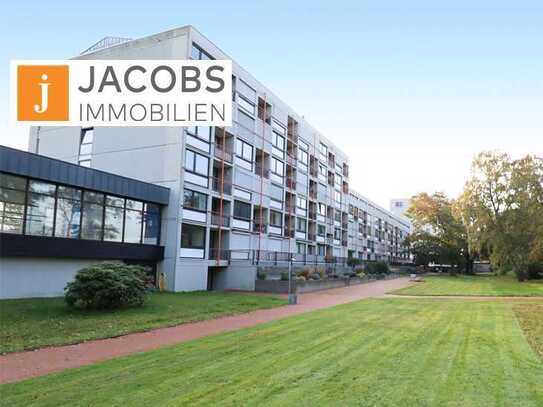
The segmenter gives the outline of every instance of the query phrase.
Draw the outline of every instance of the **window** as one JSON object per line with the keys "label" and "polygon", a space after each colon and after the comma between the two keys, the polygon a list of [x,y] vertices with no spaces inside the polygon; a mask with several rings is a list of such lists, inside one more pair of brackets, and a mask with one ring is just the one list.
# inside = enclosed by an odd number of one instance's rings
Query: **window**
{"label": "window", "polygon": [[125,225],[124,238],[124,242],[131,243],[139,243],[141,242],[143,215],[143,202],[126,199]]}
{"label": "window", "polygon": [[30,235],[49,236],[53,236],[55,198],[56,188],[54,184],[38,181],[29,181],[27,209],[26,226],[26,233]]}
{"label": "window", "polygon": [[106,196],[106,201],[104,225],[104,241],[122,241],[123,233],[124,200],[125,199],[111,196]]}
{"label": "window", "polygon": [[318,245],[317,246],[317,254],[320,256],[325,256],[326,250],[325,246],[320,244]]}
{"label": "window", "polygon": [[160,209],[158,205],[152,204],[145,204],[144,208],[143,241],[144,244],[151,244],[155,245],[158,244],[160,228]]}
{"label": "window", "polygon": [[284,149],[285,142],[285,138],[274,131],[272,133],[272,144],[277,148],[283,151]]}
{"label": "window", "polygon": [[81,198],[82,192],[81,190],[62,186],[58,186],[57,197],[57,205],[55,227],[55,236],[67,238],[79,238],[80,231],[81,209]]}
{"label": "window", "polygon": [[86,167],[90,167],[91,163],[92,146],[93,142],[94,134],[94,129],[92,128],[81,129],[79,152],[78,159],[78,164]]}
{"label": "window", "polygon": [[281,135],[285,135],[286,131],[286,128],[279,122],[275,119],[273,119],[272,124],[272,126],[273,130]]}
{"label": "window", "polygon": [[236,139],[236,155],[244,160],[252,163],[253,159],[252,160],[253,154],[253,146],[247,143],[240,139]]}
{"label": "window", "polygon": [[251,205],[247,203],[235,200],[234,203],[234,217],[247,220],[251,219]]}
{"label": "window", "polygon": [[248,113],[254,116],[255,114],[255,104],[252,103],[247,100],[241,96],[239,97],[238,98],[238,106],[245,110]]}
{"label": "window", "polygon": [[306,220],[302,218],[296,218],[296,230],[300,232],[306,232],[306,228],[307,224]]}
{"label": "window", "polygon": [[341,212],[337,210],[336,210],[334,214],[334,217],[335,221],[340,222],[341,222],[342,218]]}
{"label": "window", "polygon": [[319,175],[325,177],[326,179],[327,175],[327,170],[325,166],[321,164],[319,164]]}
{"label": "window", "polygon": [[297,250],[297,254],[302,254],[302,255],[306,254],[306,245],[303,243],[297,242],[296,245]]}
{"label": "window", "polygon": [[342,177],[340,175],[336,174],[335,175],[334,179],[335,183],[335,188],[341,190],[342,188]]}
{"label": "window", "polygon": [[82,224],[81,239],[102,240],[102,229],[104,206],[104,194],[86,191],[83,194],[82,219]]}
{"label": "window", "polygon": [[318,214],[324,216],[326,216],[326,205],[323,203],[318,203]]}
{"label": "window", "polygon": [[186,150],[185,157],[185,169],[191,172],[193,172],[206,177],[208,176],[209,168],[209,158],[197,153],[190,150]]}
{"label": "window", "polygon": [[250,86],[242,79],[240,79],[237,83],[237,88],[238,94],[244,95],[248,101],[255,101],[256,99],[256,90],[254,89]]}
{"label": "window", "polygon": [[186,189],[184,191],[183,203],[183,207],[188,209],[192,209],[202,211],[207,211],[207,195],[202,193]]}
{"label": "window", "polygon": [[334,198],[336,202],[341,203],[341,192],[340,192],[336,190],[334,192]]}
{"label": "window", "polygon": [[334,239],[339,240],[341,239],[341,229],[339,228],[335,228],[334,231]]}
{"label": "window", "polygon": [[25,178],[4,174],[0,174],[0,231],[3,233],[11,233],[22,234],[23,230],[25,197],[27,180]]}
{"label": "window", "polygon": [[284,173],[284,166],[283,162],[280,161],[274,157],[271,157],[271,172],[282,177]]}
{"label": "window", "polygon": [[205,227],[187,224],[182,224],[181,243],[181,248],[198,249],[205,249],[205,234],[206,230]]}
{"label": "window", "polygon": [[275,211],[271,210],[270,213],[270,225],[272,226],[281,227],[282,225],[282,213],[280,212]]}
{"label": "window", "polygon": [[214,58],[212,57],[200,47],[197,44],[193,43],[192,45],[191,54],[191,58],[195,60],[213,60]]}
{"label": "window", "polygon": [[296,200],[297,202],[297,207],[305,210],[306,208],[307,210],[307,200],[304,198],[300,196],[297,196]]}
{"label": "window", "polygon": [[321,154],[326,156],[328,152],[327,146],[325,144],[321,143],[319,145],[319,151]]}
{"label": "window", "polygon": [[210,142],[212,130],[213,129],[212,127],[204,126],[190,126],[186,128],[186,131],[190,134],[208,142]]}
{"label": "window", "polygon": [[323,237],[325,236],[326,232],[326,227],[324,225],[318,224],[317,227],[317,235]]}
{"label": "window", "polygon": [[298,143],[299,148],[303,149],[304,150],[308,151],[309,147],[309,145],[304,141],[300,139],[299,138]]}
{"label": "window", "polygon": [[306,165],[308,164],[308,153],[300,149],[298,149],[297,154],[298,160],[302,163]]}
{"label": "window", "polygon": [[343,169],[342,165],[341,165],[337,163],[335,165],[335,171],[339,174],[343,173],[342,172],[342,167]]}

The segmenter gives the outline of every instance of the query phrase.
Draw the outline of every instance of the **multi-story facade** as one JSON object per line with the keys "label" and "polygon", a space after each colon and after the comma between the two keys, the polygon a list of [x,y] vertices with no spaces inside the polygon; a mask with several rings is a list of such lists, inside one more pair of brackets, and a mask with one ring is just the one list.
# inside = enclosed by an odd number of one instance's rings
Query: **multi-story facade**
{"label": "multi-story facade", "polygon": [[406,211],[407,211],[410,205],[411,199],[401,198],[399,199],[392,199],[390,200],[389,209],[391,213],[398,217],[403,217],[401,218],[407,219],[406,215]]}
{"label": "multi-story facade", "polygon": [[[167,287],[175,291],[204,289],[208,287],[254,289],[254,267],[241,267],[244,260],[253,265],[254,261],[284,253],[312,262],[355,256],[365,260],[404,261],[407,257],[400,246],[410,225],[350,189],[349,157],[233,60],[233,126],[225,128],[193,127],[118,128],[110,127],[83,129],[72,127],[31,129],[30,151],[76,164],[113,173],[170,188],[169,203],[162,211],[161,241],[165,249],[164,258],[158,265],[158,270],[166,275]],[[188,26],[84,54],[79,58],[100,59],[231,59],[193,27]]]}

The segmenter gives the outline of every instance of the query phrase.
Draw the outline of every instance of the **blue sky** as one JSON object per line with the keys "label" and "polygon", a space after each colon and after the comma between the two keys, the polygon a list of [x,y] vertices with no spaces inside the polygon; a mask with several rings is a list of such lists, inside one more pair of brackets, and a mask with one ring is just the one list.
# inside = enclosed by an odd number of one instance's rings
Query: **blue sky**
{"label": "blue sky", "polygon": [[349,153],[352,159],[352,186],[386,207],[390,198],[408,196],[421,191],[443,190],[453,196],[459,192],[468,174],[470,160],[475,153],[484,149],[499,149],[516,156],[528,153],[543,155],[543,1],[514,1],[420,1],[411,1],[259,2],[214,1],[90,2],[5,2],[0,18],[0,143],[26,149],[26,129],[10,127],[7,119],[9,59],[61,59],[73,56],[106,35],[135,38],[191,23],[283,99],[328,137]]}

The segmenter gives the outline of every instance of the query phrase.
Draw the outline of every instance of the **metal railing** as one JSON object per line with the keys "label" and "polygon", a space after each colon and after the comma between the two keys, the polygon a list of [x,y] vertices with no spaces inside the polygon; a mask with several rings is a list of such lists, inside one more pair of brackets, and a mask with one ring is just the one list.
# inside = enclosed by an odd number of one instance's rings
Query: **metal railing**
{"label": "metal railing", "polygon": [[[216,177],[212,177],[212,187],[213,191],[221,193],[221,179]],[[222,181],[223,185],[222,186],[224,194],[231,195],[232,191],[232,185],[230,181],[224,180]]]}
{"label": "metal railing", "polygon": [[219,226],[224,227],[229,227],[230,225],[230,216],[228,215],[219,215],[221,214],[215,212],[211,212],[211,225]]}

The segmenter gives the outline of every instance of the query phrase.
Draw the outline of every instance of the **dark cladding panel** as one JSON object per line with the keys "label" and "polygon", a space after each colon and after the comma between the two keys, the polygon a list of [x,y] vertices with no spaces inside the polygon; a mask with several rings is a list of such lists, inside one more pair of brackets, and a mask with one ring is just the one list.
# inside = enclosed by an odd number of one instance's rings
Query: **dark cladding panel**
{"label": "dark cladding panel", "polygon": [[0,171],[29,177],[107,193],[165,205],[169,204],[169,188],[156,185],[102,171],[81,166],[55,159],[6,147],[0,145]]}

